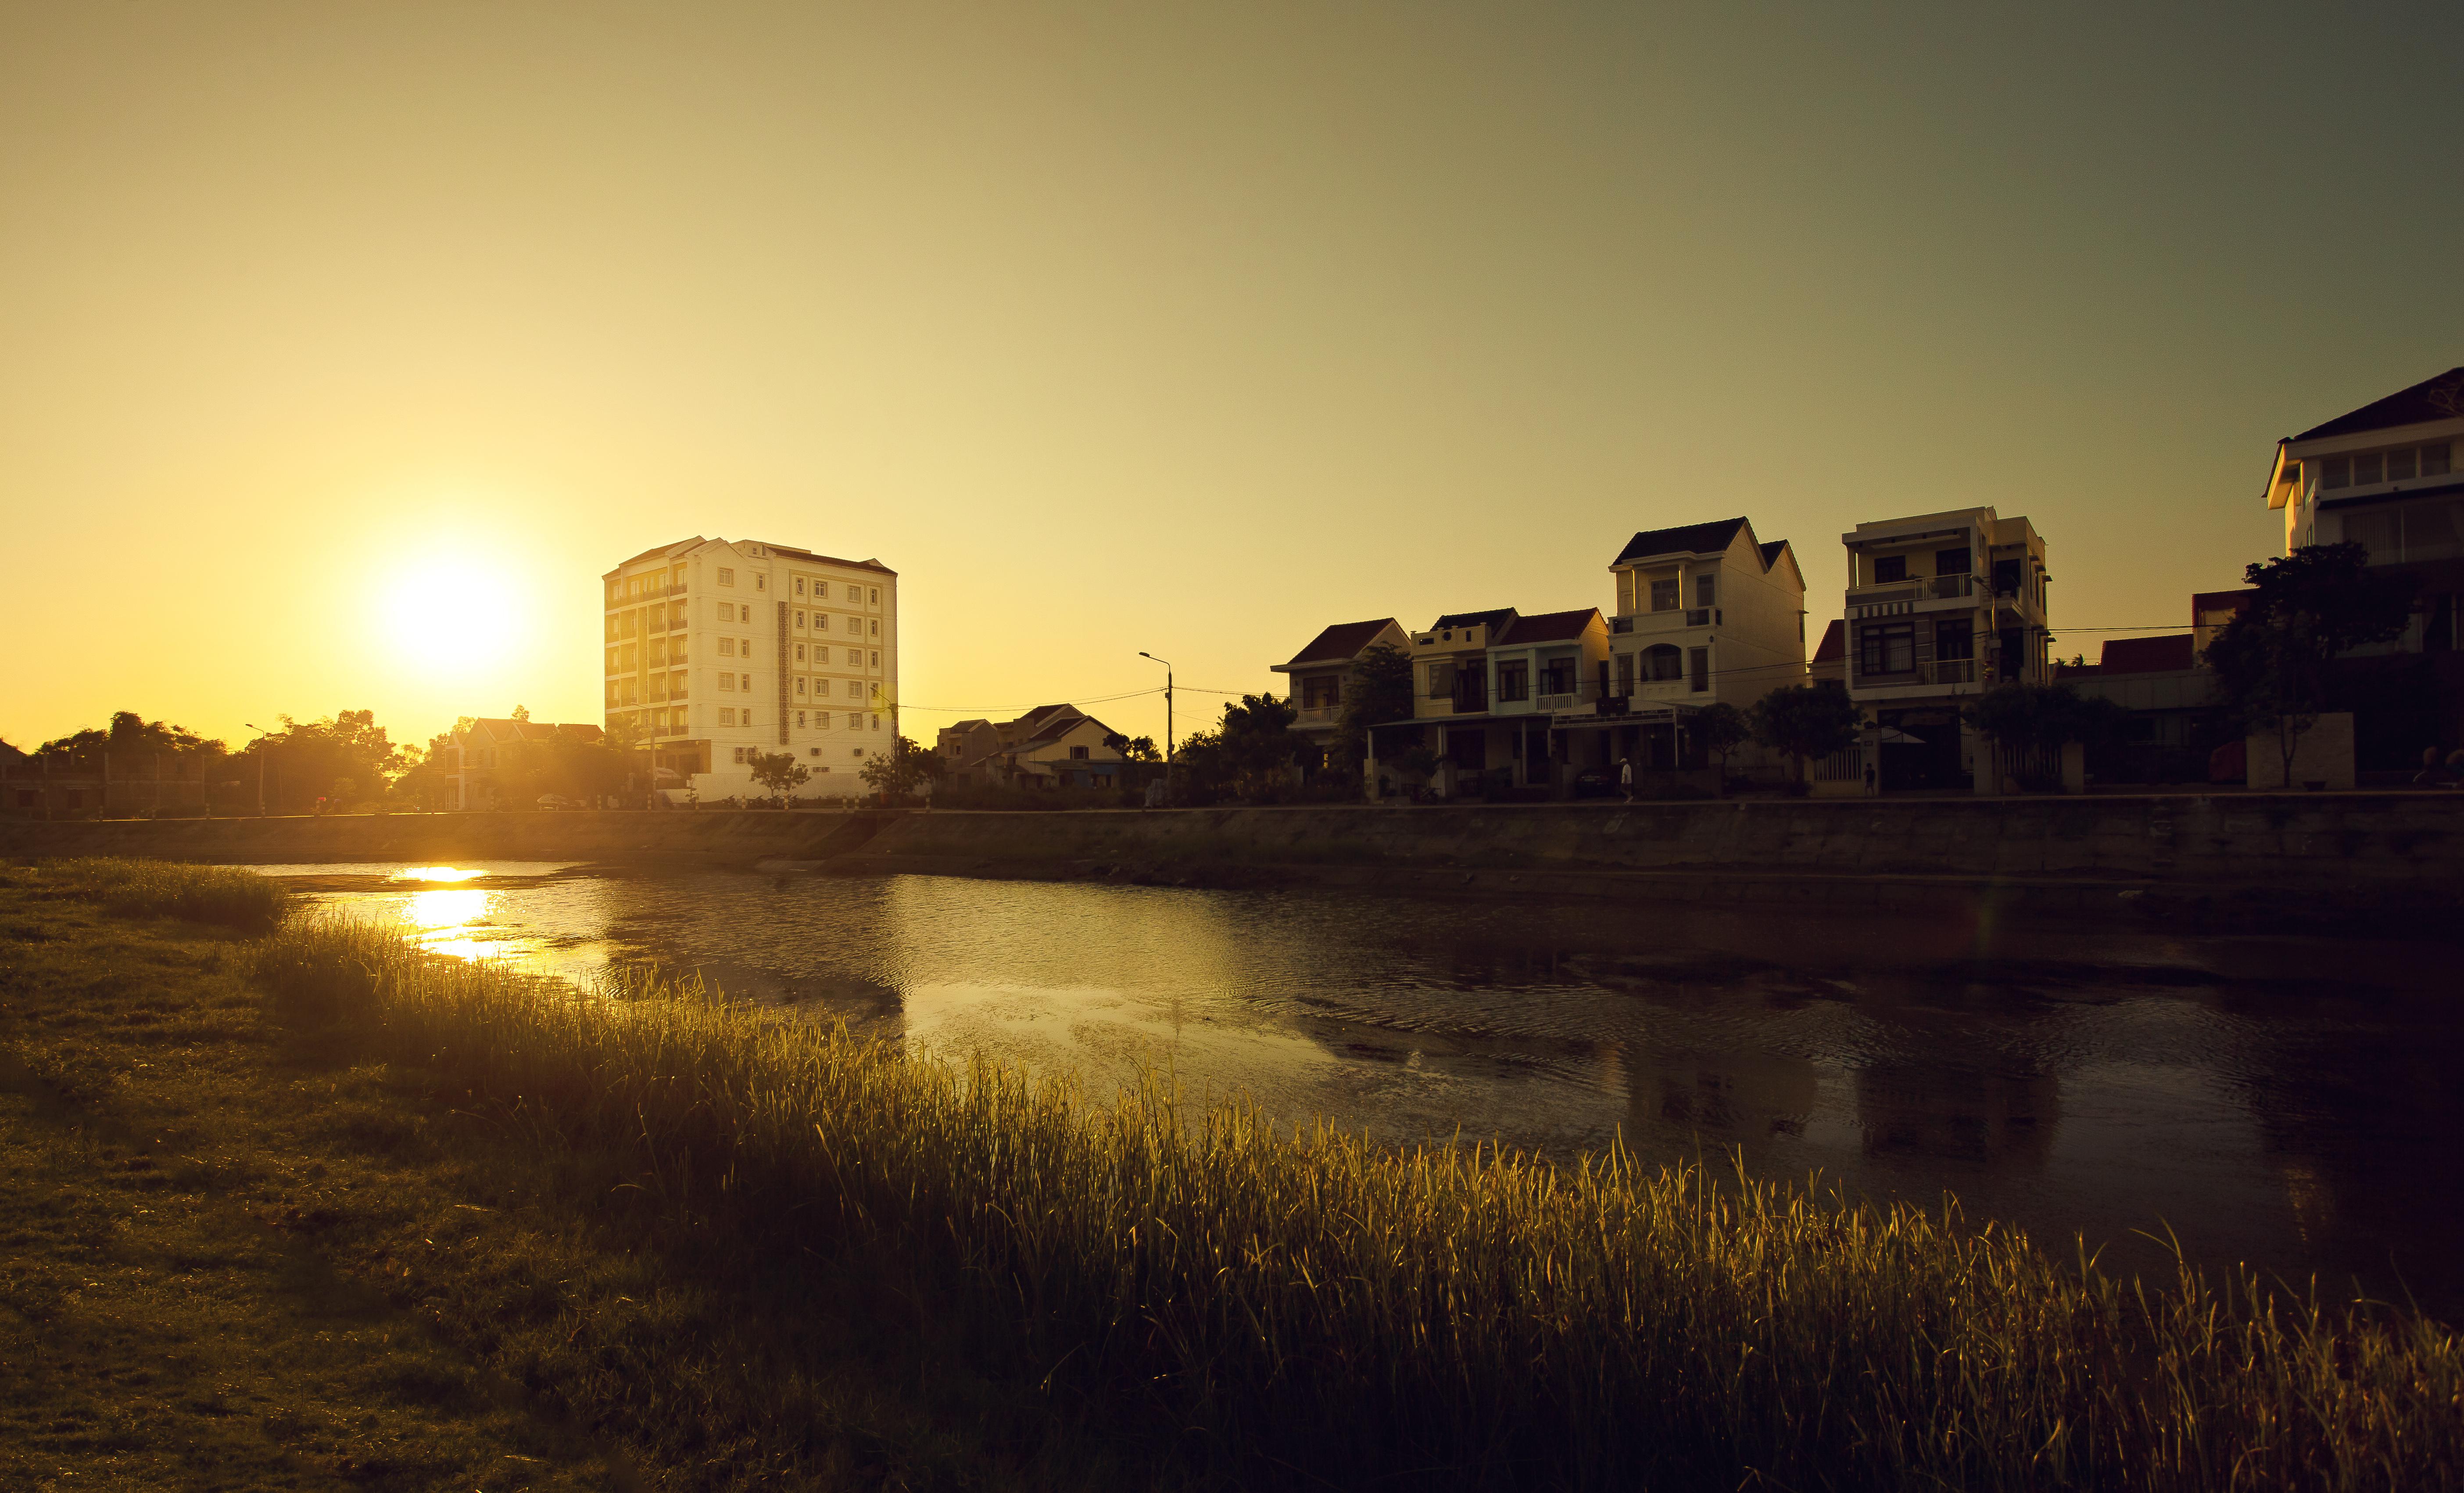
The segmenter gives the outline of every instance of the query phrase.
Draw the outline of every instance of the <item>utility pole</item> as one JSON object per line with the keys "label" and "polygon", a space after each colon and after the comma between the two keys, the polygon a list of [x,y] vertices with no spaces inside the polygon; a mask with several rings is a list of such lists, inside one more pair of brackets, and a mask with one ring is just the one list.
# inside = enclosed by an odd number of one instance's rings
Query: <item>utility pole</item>
{"label": "utility pole", "polygon": [[1167,729],[1165,746],[1167,793],[1176,786],[1173,769],[1173,669],[1170,662],[1141,650],[1138,656],[1164,665],[1167,670],[1167,682],[1165,689],[1167,711]]}

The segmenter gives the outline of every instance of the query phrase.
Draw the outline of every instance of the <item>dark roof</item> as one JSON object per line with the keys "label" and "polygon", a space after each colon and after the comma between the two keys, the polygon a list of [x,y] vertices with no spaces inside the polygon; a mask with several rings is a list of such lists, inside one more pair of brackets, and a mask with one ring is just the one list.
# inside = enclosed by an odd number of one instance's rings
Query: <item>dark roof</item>
{"label": "dark roof", "polygon": [[1397,626],[1396,619],[1392,617],[1329,626],[1282,667],[1288,669],[1314,662],[1347,662],[1354,657],[1390,626]]}
{"label": "dark roof", "polygon": [[1844,661],[1845,638],[1844,622],[1839,619],[1832,619],[1829,624],[1814,654],[1812,662]]}
{"label": "dark roof", "polygon": [[2186,671],[2196,666],[2193,635],[2185,634],[2149,637],[2104,640],[2099,668],[2103,675],[2117,675]]}
{"label": "dark roof", "polygon": [[618,568],[669,553],[684,546],[701,543],[703,536],[696,535],[689,539],[654,547],[621,562]]}
{"label": "dark roof", "polygon": [[1495,628],[1503,623],[1512,621],[1517,614],[1516,610],[1510,607],[1483,612],[1469,612],[1441,614],[1431,626],[1431,630],[1478,627]]}
{"label": "dark roof", "polygon": [[1636,533],[1612,565],[1667,554],[1719,553],[1727,551],[1740,528],[1748,527],[1748,520],[1739,518]]}
{"label": "dark roof", "polygon": [[1570,640],[1581,637],[1594,620],[1601,615],[1595,607],[1517,618],[1495,642],[1520,644]]}
{"label": "dark roof", "polygon": [[764,541],[757,542],[769,549],[797,558],[821,563],[879,571],[885,574],[895,575],[895,571],[875,559],[858,561],[822,554],[796,546],[785,546]]}
{"label": "dark roof", "polygon": [[2464,368],[2460,366],[2293,436],[2296,441],[2327,437],[2464,416]]}
{"label": "dark roof", "polygon": [[1777,541],[1763,544],[1759,546],[1766,571],[1775,564],[1781,552],[1787,548],[1787,541]]}

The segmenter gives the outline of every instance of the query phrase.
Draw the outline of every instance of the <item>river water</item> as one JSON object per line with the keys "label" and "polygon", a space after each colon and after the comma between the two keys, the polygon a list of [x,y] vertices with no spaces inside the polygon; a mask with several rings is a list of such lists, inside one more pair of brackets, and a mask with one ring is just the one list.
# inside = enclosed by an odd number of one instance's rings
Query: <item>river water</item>
{"label": "river water", "polygon": [[1391,1142],[1479,1136],[1566,1156],[1617,1136],[1652,1160],[1741,1157],[1750,1170],[1931,1205],[1955,1192],[1971,1218],[2013,1222],[2064,1255],[2079,1235],[2123,1269],[2167,1268],[2151,1235],[2170,1231],[2202,1265],[2248,1262],[2279,1277],[2464,1315],[2463,1034],[2451,945],[2097,931],[1904,917],[1668,906],[1554,906],[1312,891],[1243,892],[894,876],[865,880],[719,871],[578,874],[554,865],[475,862],[405,881],[397,865],[260,867],[443,952],[583,976],[615,962],[696,969],[727,991],[949,1055],[977,1050],[1047,1072],[1070,1069],[1096,1091],[1159,1070],[1194,1099],[1243,1092],[1282,1120],[1323,1120]]}

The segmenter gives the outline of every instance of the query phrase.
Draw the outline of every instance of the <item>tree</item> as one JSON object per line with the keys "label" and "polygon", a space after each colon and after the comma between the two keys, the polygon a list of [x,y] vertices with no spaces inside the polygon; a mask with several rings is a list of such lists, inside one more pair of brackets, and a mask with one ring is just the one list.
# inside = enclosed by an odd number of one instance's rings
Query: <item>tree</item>
{"label": "tree", "polygon": [[1725,702],[1717,702],[1704,708],[1694,716],[1689,727],[1702,749],[1718,757],[1720,792],[1725,797],[1727,782],[1727,761],[1733,750],[1751,737],[1751,726],[1744,713]]}
{"label": "tree", "polygon": [[330,796],[338,780],[350,780],[352,791],[375,799],[409,766],[403,752],[391,744],[386,729],[376,724],[371,710],[343,710],[318,722],[300,724],[288,715],[278,717],[282,729],[249,745],[242,759],[263,758],[270,810],[294,813],[307,810],[319,796]]}
{"label": "tree", "polygon": [[1262,798],[1295,763],[1307,743],[1291,729],[1298,712],[1288,702],[1267,694],[1250,694],[1224,706],[1219,733],[1226,766],[1242,797]]}
{"label": "tree", "polygon": [[1114,731],[1103,739],[1103,745],[1120,755],[1123,761],[1123,786],[1133,790],[1143,789],[1162,764],[1162,757],[1154,740],[1145,734],[1133,738]]}
{"label": "tree", "polygon": [[807,781],[811,775],[809,769],[799,762],[792,751],[770,753],[751,751],[747,758],[753,778],[775,794],[784,795]]}
{"label": "tree", "polygon": [[1853,744],[1863,724],[1861,715],[1838,681],[1828,680],[1773,690],[1754,704],[1747,718],[1755,740],[1791,757],[1796,781],[1804,781],[1806,758],[1828,756]]}
{"label": "tree", "polygon": [[859,771],[861,780],[888,796],[902,796],[915,791],[928,782],[938,783],[946,770],[946,762],[936,753],[924,748],[912,739],[902,735],[895,738],[890,753],[873,755]]}
{"label": "tree", "polygon": [[2100,697],[2083,697],[2069,683],[2042,685],[2015,680],[1991,686],[1969,704],[1963,713],[1970,725],[2004,746],[2056,748],[2072,742],[2097,746],[2118,736],[2127,711],[2112,701]]}
{"label": "tree", "polygon": [[1414,708],[1414,664],[1406,650],[1380,641],[1356,656],[1346,683],[1338,727],[1331,754],[1334,765],[1348,771],[1354,780],[1359,779],[1369,753],[1369,734],[1371,726],[1411,718]]}
{"label": "tree", "polygon": [[2409,579],[2370,568],[2366,547],[2359,544],[2299,546],[2290,554],[2247,566],[2244,579],[2256,592],[2206,650],[2204,661],[2216,672],[2226,703],[2247,731],[2273,733],[2280,756],[2283,781],[2289,784],[2300,739],[2326,709],[2333,689],[2336,659],[2352,649],[2395,638],[2409,625],[2415,591]]}
{"label": "tree", "polygon": [[530,713],[525,705],[517,703],[511,710],[510,719],[516,722],[526,723],[530,721],[531,717]]}

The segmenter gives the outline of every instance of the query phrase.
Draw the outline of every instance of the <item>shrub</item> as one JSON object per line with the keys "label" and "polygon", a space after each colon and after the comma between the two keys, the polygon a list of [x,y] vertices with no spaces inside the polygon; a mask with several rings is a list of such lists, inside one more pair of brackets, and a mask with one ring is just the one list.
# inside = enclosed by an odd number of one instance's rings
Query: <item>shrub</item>
{"label": "shrub", "polygon": [[100,902],[114,912],[139,916],[163,916],[230,927],[245,933],[267,933],[279,925],[293,904],[291,895],[281,884],[245,869],[126,858],[90,858],[48,862],[41,870],[62,892]]}

